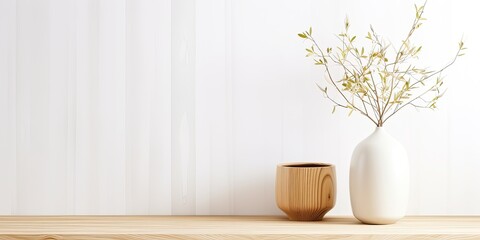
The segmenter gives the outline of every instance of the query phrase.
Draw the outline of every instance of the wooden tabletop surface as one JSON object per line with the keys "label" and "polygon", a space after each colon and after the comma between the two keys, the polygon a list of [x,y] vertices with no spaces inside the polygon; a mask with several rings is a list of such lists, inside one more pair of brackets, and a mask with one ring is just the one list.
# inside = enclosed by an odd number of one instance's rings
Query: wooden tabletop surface
{"label": "wooden tabletop surface", "polygon": [[117,239],[133,239],[137,240],[144,239],[300,239],[480,239],[480,216],[423,216],[407,217],[395,224],[389,225],[367,225],[361,224],[352,217],[326,217],[322,222],[301,222],[291,221],[281,216],[0,216],[0,240],[21,239],[25,240],[32,239],[82,239],[86,240]]}

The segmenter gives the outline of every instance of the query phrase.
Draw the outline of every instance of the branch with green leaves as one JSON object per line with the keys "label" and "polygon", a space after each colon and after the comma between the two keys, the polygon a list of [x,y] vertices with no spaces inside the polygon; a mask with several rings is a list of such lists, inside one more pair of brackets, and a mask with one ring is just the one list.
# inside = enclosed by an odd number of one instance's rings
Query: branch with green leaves
{"label": "branch with green leaves", "polygon": [[[307,56],[313,58],[315,64],[323,67],[326,73],[326,84],[333,86],[334,91],[339,99],[336,99],[326,85],[316,83],[318,87],[330,101],[334,104],[332,114],[339,107],[349,110],[349,116],[355,111],[365,116],[377,126],[380,127],[395,114],[407,106],[421,108],[436,109],[438,100],[443,96],[445,91],[441,89],[443,82],[442,73],[456,62],[457,58],[463,55],[465,50],[464,43],[460,41],[455,55],[449,63],[437,70],[431,70],[415,65],[423,46],[416,46],[411,41],[412,37],[425,21],[424,14],[425,3],[421,6],[415,6],[416,11],[414,20],[408,33],[398,48],[394,47],[377,34],[371,25],[365,37],[369,47],[360,46],[357,36],[349,33],[350,21],[346,19],[344,25],[344,31],[337,35],[340,45],[334,48],[330,47],[322,48],[312,36],[312,27],[307,31],[298,34],[299,37],[311,43],[310,47],[306,48]],[[342,77],[335,77],[335,66],[339,66]]]}

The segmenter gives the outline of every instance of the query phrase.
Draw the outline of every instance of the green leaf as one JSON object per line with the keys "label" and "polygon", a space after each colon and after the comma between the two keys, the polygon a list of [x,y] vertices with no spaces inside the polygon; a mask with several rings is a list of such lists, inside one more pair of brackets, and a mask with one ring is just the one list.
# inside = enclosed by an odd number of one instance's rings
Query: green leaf
{"label": "green leaf", "polygon": [[326,86],[324,90],[318,83],[315,83],[316,85],[319,89],[321,91],[325,93],[326,93],[327,87],[326,89]]}
{"label": "green leaf", "polygon": [[335,113],[336,109],[336,104],[334,107],[333,105],[332,114]]}
{"label": "green leaf", "polygon": [[320,59],[316,60],[318,59],[315,59],[315,65],[323,65],[324,64],[322,60]]}
{"label": "green leaf", "polygon": [[298,36],[305,39],[308,37],[303,33],[299,33]]}
{"label": "green leaf", "polygon": [[353,42],[356,38],[356,36],[353,36],[350,40],[350,42]]}
{"label": "green leaf", "polygon": [[352,107],[348,115],[349,116],[351,116],[354,110]]}
{"label": "green leaf", "polygon": [[422,46],[420,46],[416,51],[416,53],[420,52],[422,48]]}
{"label": "green leaf", "polygon": [[312,35],[312,27],[310,27],[309,30],[309,35]]}
{"label": "green leaf", "polygon": [[369,31],[366,37],[367,39],[372,40],[372,36],[370,32]]}

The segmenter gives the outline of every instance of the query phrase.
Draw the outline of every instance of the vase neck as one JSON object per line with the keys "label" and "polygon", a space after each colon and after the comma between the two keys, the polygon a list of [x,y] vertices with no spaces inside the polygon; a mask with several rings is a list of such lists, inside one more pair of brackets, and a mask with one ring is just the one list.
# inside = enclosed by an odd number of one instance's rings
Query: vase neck
{"label": "vase neck", "polygon": [[376,127],[372,134],[370,135],[389,135],[388,131],[383,127]]}

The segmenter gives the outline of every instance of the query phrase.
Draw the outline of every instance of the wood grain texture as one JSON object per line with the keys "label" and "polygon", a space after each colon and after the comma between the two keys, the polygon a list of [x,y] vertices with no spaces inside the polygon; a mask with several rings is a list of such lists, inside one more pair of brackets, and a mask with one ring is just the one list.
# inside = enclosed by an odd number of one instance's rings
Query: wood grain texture
{"label": "wood grain texture", "polygon": [[197,239],[201,240],[214,239],[349,239],[353,240],[362,239],[389,239],[393,240],[408,239],[480,239],[480,217],[440,217],[407,217],[392,225],[364,225],[351,217],[326,217],[322,222],[309,222],[289,221],[286,217],[276,216],[47,216],[5,216],[0,218],[0,240],[47,240],[71,240],[75,239],[90,240],[118,239],[123,240],[164,239]]}
{"label": "wood grain texture", "polygon": [[276,199],[277,205],[291,220],[304,221],[313,221],[322,220],[325,214],[334,207],[336,198],[336,190],[335,169],[333,165],[314,163],[286,163],[277,165],[276,186]]}

